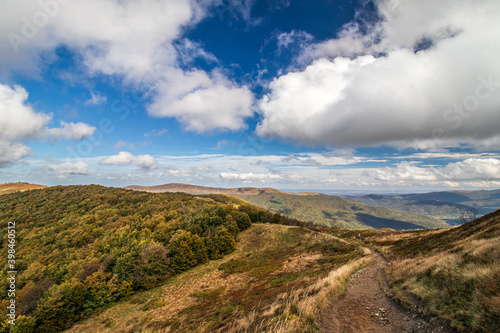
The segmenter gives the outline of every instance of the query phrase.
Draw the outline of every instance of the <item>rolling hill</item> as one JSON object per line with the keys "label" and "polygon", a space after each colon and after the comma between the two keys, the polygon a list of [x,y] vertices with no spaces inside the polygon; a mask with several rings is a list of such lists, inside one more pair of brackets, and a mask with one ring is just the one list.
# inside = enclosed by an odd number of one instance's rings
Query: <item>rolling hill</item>
{"label": "rolling hill", "polygon": [[361,203],[373,206],[382,207],[428,215],[445,220],[450,223],[454,224],[458,223],[460,210],[468,210],[472,207],[478,208],[480,215],[488,214],[500,208],[500,190],[482,190],[478,191],[459,191],[437,192],[417,194],[391,195],[383,195],[373,194],[361,196],[348,196]]}
{"label": "rolling hill", "polygon": [[0,195],[31,190],[48,188],[46,187],[48,186],[25,183],[8,183],[4,184],[0,184]]}
{"label": "rolling hill", "polygon": [[265,209],[304,221],[310,221],[319,225],[341,228],[354,229],[372,229],[389,228],[400,230],[449,227],[446,223],[436,218],[409,212],[399,211],[381,207],[374,207],[362,204],[354,200],[333,196],[314,193],[302,193],[296,194],[283,192],[275,189],[263,188],[229,188],[231,189],[205,187],[180,184],[166,184],[152,187],[138,186],[129,186],[125,189],[152,192],[185,192],[193,194],[200,194],[219,193],[234,196]]}
{"label": "rolling hill", "polygon": [[[250,227],[252,222],[267,222],[288,223],[284,217],[275,218],[273,214],[233,197],[215,195],[211,198],[203,198],[181,193],[168,193],[154,194],[92,185],[88,186],[59,186],[33,191],[23,191],[0,196],[0,227],[3,231],[0,247],[0,261],[10,265],[9,270],[18,272],[15,277],[16,329],[20,332],[57,332],[68,328],[74,323],[91,315],[136,292],[153,288],[166,280],[201,264],[220,259],[234,251],[238,234]],[[11,285],[6,268],[0,272],[0,312],[4,321],[11,298],[8,292]],[[8,325],[2,321],[1,333],[8,331]]]}

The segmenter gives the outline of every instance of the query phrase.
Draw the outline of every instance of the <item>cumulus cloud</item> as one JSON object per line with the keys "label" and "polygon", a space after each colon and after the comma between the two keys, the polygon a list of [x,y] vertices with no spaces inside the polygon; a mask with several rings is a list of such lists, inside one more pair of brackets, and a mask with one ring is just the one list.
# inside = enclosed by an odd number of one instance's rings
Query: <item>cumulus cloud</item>
{"label": "cumulus cloud", "polygon": [[10,166],[24,157],[30,155],[30,149],[26,145],[19,143],[6,141],[0,139],[0,168],[2,168]]}
{"label": "cumulus cloud", "polygon": [[130,153],[122,151],[117,154],[106,158],[101,161],[101,164],[106,165],[128,165],[133,163],[136,159],[136,157]]}
{"label": "cumulus cloud", "polygon": [[276,78],[269,86],[270,92],[259,101],[259,108],[263,118],[256,130],[257,135],[312,145],[365,146],[389,146],[424,148],[472,145],[480,149],[500,149],[498,109],[500,105],[500,64],[494,55],[500,53],[500,44],[495,41],[500,32],[500,7],[495,0],[472,2],[465,0],[435,2],[430,0],[380,1],[376,2],[380,18],[363,29],[357,23],[350,23],[335,39],[307,48],[301,59],[313,59],[303,70],[289,73]]}
{"label": "cumulus cloud", "polygon": [[99,163],[102,165],[128,165],[136,163],[139,168],[143,170],[154,170],[157,166],[157,162],[153,156],[147,155],[143,155],[135,156],[128,152],[122,151],[116,155],[110,156],[104,159]]}
{"label": "cumulus cloud", "polygon": [[[1,34],[11,36],[0,41],[0,69],[5,77],[9,72],[25,70],[29,73],[36,73],[60,45],[66,46],[81,57],[81,61],[87,75],[107,75],[121,78],[125,84],[144,91],[154,96],[151,104],[146,107],[148,114],[157,117],[175,117],[188,130],[198,132],[208,132],[216,130],[238,130],[245,127],[243,119],[252,115],[253,95],[247,87],[241,87],[216,70],[209,72],[202,70],[186,71],[181,68],[186,56],[191,61],[198,57],[210,62],[216,62],[215,58],[203,50],[201,46],[182,37],[183,31],[188,27],[192,27],[207,15],[208,10],[216,1],[203,1],[181,0],[172,1],[152,0],[139,1],[129,0],[52,1],[53,6],[49,9],[32,0],[20,2],[4,3],[0,8]],[[92,104],[103,102],[102,97],[95,95],[87,103]],[[48,17],[43,21],[37,22],[38,17]]]}
{"label": "cumulus cloud", "polygon": [[30,149],[26,146],[25,142],[48,138],[54,141],[64,139],[79,140],[94,133],[95,127],[82,123],[71,123],[61,122],[61,127],[57,128],[47,128],[52,119],[52,115],[37,112],[27,103],[28,93],[23,87],[19,86],[11,87],[7,85],[0,84],[0,167],[8,166],[14,164],[22,158],[30,154]]}
{"label": "cumulus cloud", "polygon": [[216,130],[225,130],[234,131],[245,128],[244,119],[251,116],[253,112],[251,108],[253,101],[253,93],[246,87],[238,87],[216,71],[210,74],[204,71],[196,70],[189,72],[184,72],[180,70],[175,70],[168,76],[157,82],[157,93],[148,109],[148,113],[155,117],[175,117],[188,130],[200,133]]}
{"label": "cumulus cloud", "polygon": [[55,164],[44,166],[43,169],[47,171],[51,174],[58,178],[67,178],[71,176],[84,176],[89,174],[89,165],[83,162],[79,162],[75,163],[69,163]]}
{"label": "cumulus cloud", "polygon": [[96,129],[96,127],[88,125],[84,123],[68,123],[64,121],[61,121],[60,124],[63,127],[57,128],[47,129],[45,134],[57,140],[61,139],[80,140],[84,138],[92,135]]}
{"label": "cumulus cloud", "polygon": [[137,161],[137,165],[143,170],[152,170],[156,168],[157,167],[157,163],[155,159],[155,158],[150,155],[139,155],[136,160]]}

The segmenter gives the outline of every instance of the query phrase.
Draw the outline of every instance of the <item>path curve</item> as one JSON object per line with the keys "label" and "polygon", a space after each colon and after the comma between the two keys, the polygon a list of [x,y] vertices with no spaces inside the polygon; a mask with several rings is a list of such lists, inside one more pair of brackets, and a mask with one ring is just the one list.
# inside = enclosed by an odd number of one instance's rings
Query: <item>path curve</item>
{"label": "path curve", "polygon": [[373,252],[374,258],[373,263],[353,275],[345,292],[323,313],[321,323],[321,333],[361,333],[365,332],[384,333],[400,333],[404,332],[417,333],[423,332],[428,333],[442,333],[449,332],[446,328],[436,323],[431,323],[408,311],[385,295],[380,286],[378,277],[387,262],[379,253]]}

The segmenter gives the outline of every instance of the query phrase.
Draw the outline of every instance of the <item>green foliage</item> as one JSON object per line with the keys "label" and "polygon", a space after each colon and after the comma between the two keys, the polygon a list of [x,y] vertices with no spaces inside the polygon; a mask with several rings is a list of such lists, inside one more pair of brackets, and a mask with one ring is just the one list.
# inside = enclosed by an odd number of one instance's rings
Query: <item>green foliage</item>
{"label": "green foliage", "polygon": [[[135,291],[149,289],[156,286],[167,278],[213,259],[218,259],[235,250],[235,238],[239,232],[248,228],[252,222],[269,222],[273,216],[260,208],[249,205],[239,207],[240,200],[222,196],[220,201],[178,193],[153,194],[91,185],[87,186],[53,187],[41,190],[15,193],[0,196],[0,230],[7,230],[8,221],[16,221],[16,268],[19,272],[17,282],[20,322],[19,331],[57,332],[68,328],[75,322],[92,314]],[[8,286],[5,269],[0,274],[0,294],[6,298]],[[6,262],[8,238],[6,232],[2,237],[0,257],[1,262]],[[2,305],[0,315],[6,311]]]}
{"label": "green foliage", "polygon": [[240,207],[240,211],[247,213],[252,222],[263,222],[278,223],[290,225],[292,221],[283,220],[286,216],[303,221],[311,221],[315,224],[335,228],[358,229],[368,229],[391,228],[399,230],[425,228],[436,228],[450,226],[436,218],[415,213],[398,211],[380,207],[372,207],[350,199],[334,196],[317,194],[301,195],[279,192],[264,192],[263,193],[248,195],[244,193],[234,193],[235,196],[255,205],[283,215],[281,220],[274,214],[271,222],[263,210],[255,211],[254,206],[246,207]]}

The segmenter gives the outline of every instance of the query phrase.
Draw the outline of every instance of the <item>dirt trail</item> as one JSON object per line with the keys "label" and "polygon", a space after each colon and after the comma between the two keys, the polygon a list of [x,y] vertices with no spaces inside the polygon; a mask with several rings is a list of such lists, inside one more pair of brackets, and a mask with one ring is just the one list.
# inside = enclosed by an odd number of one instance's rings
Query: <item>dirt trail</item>
{"label": "dirt trail", "polygon": [[380,287],[378,276],[382,269],[386,265],[386,261],[379,253],[374,253],[375,259],[372,264],[355,274],[352,278],[344,294],[337,300],[322,314],[322,322],[321,333],[329,333],[333,332],[346,333],[354,332],[359,333],[367,332],[384,333],[395,332],[399,333],[404,332],[433,332],[449,332],[446,328],[436,323],[430,323],[409,312],[387,297]]}

